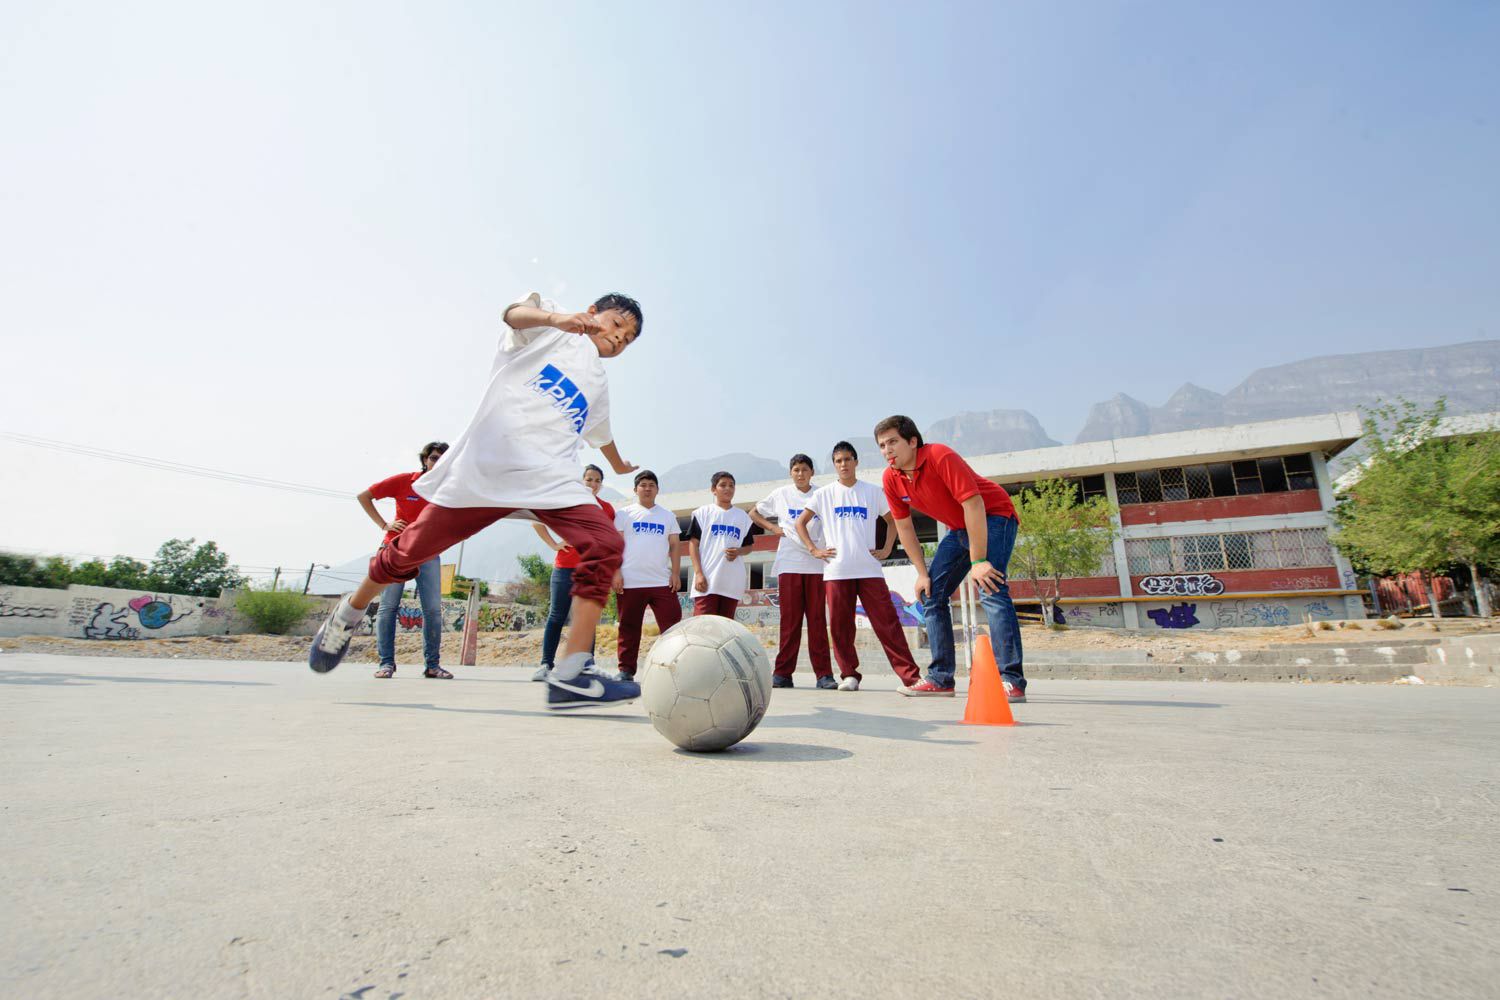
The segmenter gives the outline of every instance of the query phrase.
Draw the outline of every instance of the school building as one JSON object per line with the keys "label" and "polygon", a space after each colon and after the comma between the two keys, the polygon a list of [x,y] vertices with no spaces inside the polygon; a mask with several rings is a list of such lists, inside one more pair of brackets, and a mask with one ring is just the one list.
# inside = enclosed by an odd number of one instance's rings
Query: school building
{"label": "school building", "polygon": [[[1193,430],[1006,453],[963,456],[977,472],[1015,493],[1042,478],[1072,480],[1084,497],[1105,496],[1117,505],[1117,538],[1111,552],[1091,575],[1062,580],[1060,609],[1070,624],[1112,627],[1185,629],[1294,624],[1308,619],[1365,618],[1363,599],[1350,565],[1328,542],[1334,494],[1326,463],[1361,437],[1361,419],[1352,411],[1223,427]],[[749,563],[753,603],[762,603],[776,584],[770,572],[776,539],[757,538]],[[663,495],[658,501],[674,511],[684,525],[694,509],[712,500],[705,489]],[[747,508],[787,481],[737,484],[736,505]],[[1033,586],[1012,566],[1011,591],[1018,605],[1037,604]],[[893,590],[910,604],[910,566],[886,569]],[[918,514],[913,519],[922,542],[937,541],[941,526]],[[879,484],[883,465],[878,456],[862,457],[861,478]],[[814,486],[831,481],[832,476],[819,476]]]}

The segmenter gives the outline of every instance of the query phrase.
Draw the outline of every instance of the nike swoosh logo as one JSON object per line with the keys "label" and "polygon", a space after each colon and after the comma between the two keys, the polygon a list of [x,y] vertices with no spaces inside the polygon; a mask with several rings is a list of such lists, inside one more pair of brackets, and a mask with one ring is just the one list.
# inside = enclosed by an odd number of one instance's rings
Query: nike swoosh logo
{"label": "nike swoosh logo", "polygon": [[554,686],[585,697],[596,698],[602,695],[605,690],[603,683],[597,678],[592,678],[586,687],[579,687],[554,678],[549,678],[549,682]]}

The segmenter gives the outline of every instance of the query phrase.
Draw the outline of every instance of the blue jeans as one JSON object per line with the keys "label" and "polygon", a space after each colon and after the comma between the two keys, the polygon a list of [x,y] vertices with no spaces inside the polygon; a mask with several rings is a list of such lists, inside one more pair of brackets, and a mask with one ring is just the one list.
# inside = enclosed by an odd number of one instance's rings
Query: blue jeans
{"label": "blue jeans", "polygon": [[571,589],[574,570],[570,568],[553,567],[550,581],[550,598],[549,613],[544,626],[541,663],[552,668],[563,630],[571,609]]}
{"label": "blue jeans", "polygon": [[[442,631],[441,582],[440,556],[435,556],[419,566],[415,582],[418,598],[423,614],[423,644],[425,664],[429,669],[440,665]],[[381,665],[395,666],[395,632],[404,583],[398,582],[387,586],[381,594],[376,623],[377,651]]]}
{"label": "blue jeans", "polygon": [[[923,602],[924,620],[933,657],[927,678],[935,685],[946,688],[954,686],[955,656],[950,600],[970,570],[968,532],[960,530],[949,532],[941,541],[929,568],[931,590]],[[1007,584],[992,593],[979,592],[980,602],[986,616],[992,643],[1003,679],[1024,691],[1026,683],[1022,668],[1022,644],[1017,618]],[[1011,517],[987,516],[987,559],[996,569],[1006,573],[1019,523]]]}
{"label": "blue jeans", "polygon": [[[554,567],[550,580],[550,596],[549,613],[544,626],[541,664],[552,668],[563,629],[569,617],[572,600],[571,591],[574,569]],[[591,642],[591,653],[597,643]]]}

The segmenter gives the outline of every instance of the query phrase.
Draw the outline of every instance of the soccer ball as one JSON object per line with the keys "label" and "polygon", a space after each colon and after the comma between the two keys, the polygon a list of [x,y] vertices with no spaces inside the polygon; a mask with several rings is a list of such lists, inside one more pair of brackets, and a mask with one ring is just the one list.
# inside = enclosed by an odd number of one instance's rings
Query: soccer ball
{"label": "soccer ball", "polygon": [[673,743],[690,751],[714,751],[726,749],[748,736],[764,716],[771,693],[772,666],[762,646],[746,628],[733,620],[716,616],[687,618],[661,635],[649,652],[641,680],[642,698],[655,729]]}

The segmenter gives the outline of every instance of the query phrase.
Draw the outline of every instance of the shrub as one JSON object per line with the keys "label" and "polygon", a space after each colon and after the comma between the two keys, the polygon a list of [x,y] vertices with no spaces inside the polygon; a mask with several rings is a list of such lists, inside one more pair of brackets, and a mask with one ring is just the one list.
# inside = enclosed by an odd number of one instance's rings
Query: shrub
{"label": "shrub", "polygon": [[271,634],[285,634],[311,611],[317,599],[292,591],[246,590],[238,595],[236,602],[237,610],[252,622],[259,632]]}

